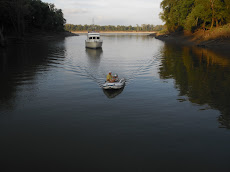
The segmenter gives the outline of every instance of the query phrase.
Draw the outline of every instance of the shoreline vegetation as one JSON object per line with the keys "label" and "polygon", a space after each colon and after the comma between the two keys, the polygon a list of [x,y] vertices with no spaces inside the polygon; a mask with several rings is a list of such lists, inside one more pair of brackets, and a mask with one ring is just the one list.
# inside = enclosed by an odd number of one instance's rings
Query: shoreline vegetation
{"label": "shoreline vegetation", "polygon": [[162,40],[168,42],[172,42],[185,44],[190,45],[196,45],[200,47],[227,50],[230,48],[230,0],[186,0],[188,1],[180,0],[176,1],[170,0],[162,0],[161,7],[163,10],[160,14],[161,19],[165,22],[167,29],[157,34],[156,39]]}
{"label": "shoreline vegetation", "polygon": [[[151,34],[158,33],[155,31],[99,31],[97,32],[104,33],[142,33]],[[88,31],[73,31],[70,33],[79,34],[88,33]]]}
{"label": "shoreline vegetation", "polygon": [[[164,42],[173,43],[191,46],[195,46],[219,51],[225,51],[225,54],[230,55],[230,50],[229,52],[230,46],[230,24],[228,24],[228,25],[210,30],[206,31],[202,30],[199,30],[193,33],[187,31],[183,31],[163,33],[157,33],[155,37],[157,39],[164,41]],[[228,29],[222,29],[226,27]]]}
{"label": "shoreline vegetation", "polygon": [[162,25],[157,25],[143,24],[134,26],[128,25],[130,26],[118,25],[117,26],[111,25],[93,25],[95,24],[89,25],[81,25],[65,24],[65,30],[72,32],[83,32],[93,30],[103,32],[149,32],[160,31],[166,28]]}
{"label": "shoreline vegetation", "polygon": [[223,50],[229,50],[230,48],[230,24],[210,30],[199,30],[193,33],[186,31],[170,32],[162,34],[158,33],[155,38],[163,41],[168,42],[180,44],[197,46],[200,47],[205,48],[209,48]]}
{"label": "shoreline vegetation", "polygon": [[[65,37],[74,36],[80,36],[77,34],[66,31],[56,32],[41,31],[37,31],[39,32],[33,32],[25,34],[23,38],[18,40],[19,41],[25,42],[30,41],[28,42],[34,41],[32,42],[47,41],[54,41],[65,38]],[[9,42],[13,41],[14,40],[18,38],[14,37],[9,37]]]}
{"label": "shoreline vegetation", "polygon": [[36,37],[36,40],[40,39],[41,40],[48,40],[56,37],[73,35],[72,33],[66,32],[64,28],[66,21],[64,17],[61,9],[57,9],[54,4],[42,2],[41,0],[17,0],[12,1],[6,0],[0,0],[0,4],[1,8],[0,13],[1,18],[0,19],[0,47],[7,48],[7,44],[13,40],[18,40],[23,41],[31,38],[32,39]]}

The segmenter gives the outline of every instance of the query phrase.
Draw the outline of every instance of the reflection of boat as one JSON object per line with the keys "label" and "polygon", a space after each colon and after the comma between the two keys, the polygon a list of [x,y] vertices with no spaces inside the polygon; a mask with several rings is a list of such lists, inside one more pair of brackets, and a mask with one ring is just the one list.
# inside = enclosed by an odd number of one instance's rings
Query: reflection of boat
{"label": "reflection of boat", "polygon": [[115,89],[111,89],[107,90],[103,89],[104,94],[109,98],[114,98],[120,94],[121,94],[124,88],[124,87],[120,89],[114,90]]}
{"label": "reflection of boat", "polygon": [[100,57],[103,52],[102,48],[94,49],[88,49],[87,47],[86,52],[89,57],[96,58]]}
{"label": "reflection of boat", "polygon": [[100,37],[100,33],[98,32],[88,32],[87,39],[85,40],[85,44],[86,48],[91,48],[95,49],[97,48],[101,48],[103,42]]}
{"label": "reflection of boat", "polygon": [[85,48],[89,64],[91,68],[94,68],[99,66],[102,54],[103,53],[102,48],[97,49],[93,49],[87,48],[86,49]]}
{"label": "reflection of boat", "polygon": [[125,80],[123,77],[122,79],[118,79],[114,82],[110,82],[106,81],[103,85],[103,89],[109,90],[107,89],[113,89],[117,90],[115,89],[120,89],[124,87],[125,85]]}

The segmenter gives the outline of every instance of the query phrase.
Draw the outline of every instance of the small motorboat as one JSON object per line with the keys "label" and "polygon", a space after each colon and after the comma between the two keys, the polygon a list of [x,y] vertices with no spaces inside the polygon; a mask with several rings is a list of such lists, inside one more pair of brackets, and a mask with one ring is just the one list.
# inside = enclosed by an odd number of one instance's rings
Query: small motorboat
{"label": "small motorboat", "polygon": [[116,79],[115,82],[110,82],[106,81],[103,85],[102,88],[107,90],[110,89],[120,89],[124,87],[125,85],[125,79],[123,78],[121,79]]}

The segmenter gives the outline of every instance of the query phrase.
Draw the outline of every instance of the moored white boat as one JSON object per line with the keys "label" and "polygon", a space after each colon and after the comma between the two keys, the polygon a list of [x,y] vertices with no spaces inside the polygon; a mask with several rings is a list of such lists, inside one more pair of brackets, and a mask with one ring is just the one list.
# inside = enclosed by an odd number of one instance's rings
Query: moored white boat
{"label": "moored white boat", "polygon": [[125,79],[123,78],[121,79],[116,79],[118,80],[114,82],[110,82],[106,81],[103,85],[102,88],[105,89],[120,89],[124,87],[125,85]]}
{"label": "moored white boat", "polygon": [[86,48],[92,48],[94,49],[103,47],[102,46],[103,41],[100,37],[100,33],[98,32],[94,32],[95,31],[91,32],[88,32],[87,37],[86,41],[85,39],[85,44]]}

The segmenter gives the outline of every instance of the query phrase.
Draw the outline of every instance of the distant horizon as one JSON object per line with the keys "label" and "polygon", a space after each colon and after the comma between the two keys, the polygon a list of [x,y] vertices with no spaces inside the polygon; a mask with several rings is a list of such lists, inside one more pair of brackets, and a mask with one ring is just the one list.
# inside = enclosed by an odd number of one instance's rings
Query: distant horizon
{"label": "distant horizon", "polygon": [[139,0],[116,0],[118,1],[110,0],[78,0],[77,2],[73,0],[65,0],[67,1],[59,0],[41,0],[44,2],[53,3],[57,9],[62,9],[67,24],[82,25],[92,25],[92,19],[94,19],[94,25],[123,25],[130,26],[128,25],[134,26],[143,24],[158,25],[164,25],[163,21],[160,19],[159,14],[162,11],[160,7],[161,0],[144,0],[140,2]]}

